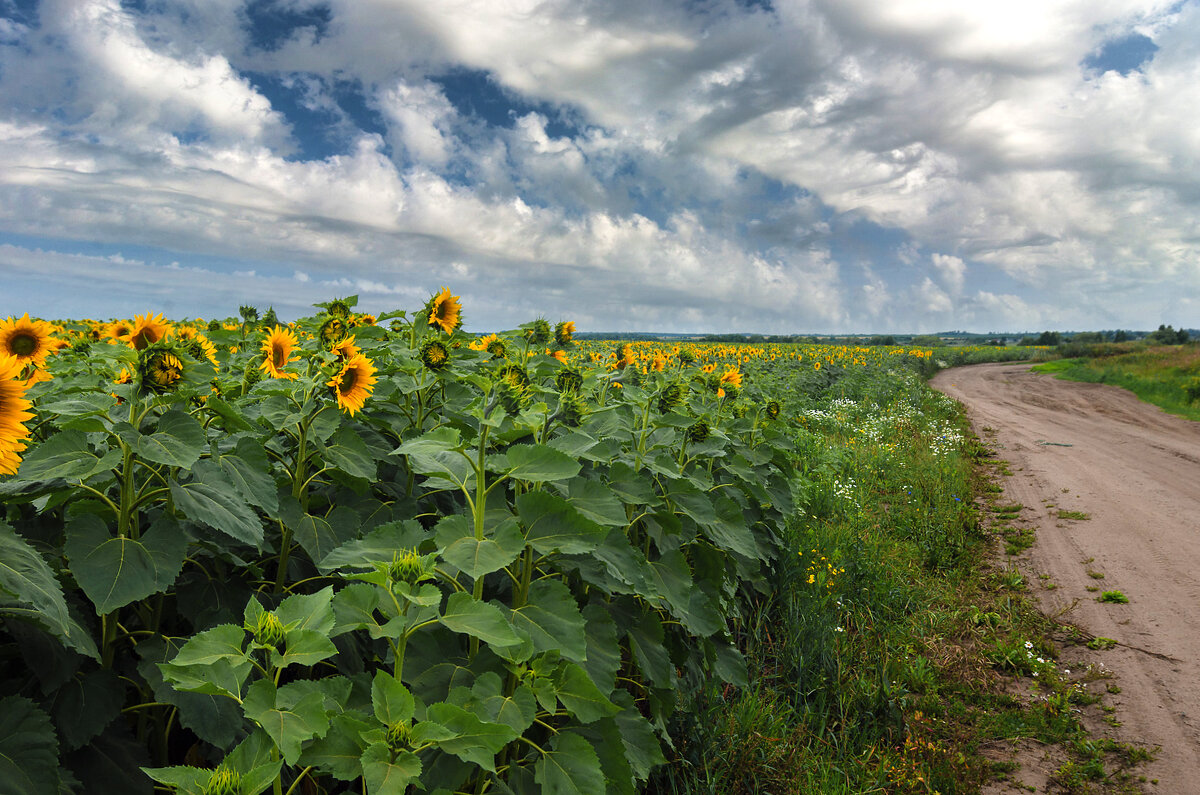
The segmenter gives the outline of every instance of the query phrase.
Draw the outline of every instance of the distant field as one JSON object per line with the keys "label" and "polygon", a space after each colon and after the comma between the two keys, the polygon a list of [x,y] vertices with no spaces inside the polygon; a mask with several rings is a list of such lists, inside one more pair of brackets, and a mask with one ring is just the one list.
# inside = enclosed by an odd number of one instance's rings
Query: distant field
{"label": "distant field", "polygon": [[1037,365],[1033,368],[1038,372],[1051,373],[1059,378],[1083,382],[1111,384],[1127,389],[1143,400],[1158,406],[1169,413],[1200,421],[1200,346],[1190,345],[1158,346],[1102,357],[1061,359]]}

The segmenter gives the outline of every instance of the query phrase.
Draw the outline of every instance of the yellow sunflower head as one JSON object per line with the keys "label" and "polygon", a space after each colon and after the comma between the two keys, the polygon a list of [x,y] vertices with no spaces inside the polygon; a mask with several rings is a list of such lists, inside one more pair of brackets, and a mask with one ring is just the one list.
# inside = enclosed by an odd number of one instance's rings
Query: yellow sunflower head
{"label": "yellow sunflower head", "polygon": [[135,316],[134,326],[129,335],[128,343],[137,350],[143,350],[153,343],[163,340],[166,336],[172,333],[172,325],[160,314],[148,314]]}
{"label": "yellow sunflower head", "polygon": [[14,357],[23,365],[31,364],[35,367],[43,367],[47,357],[61,346],[52,336],[53,329],[50,324],[40,320],[31,320],[27,313],[19,319],[8,318],[0,323],[0,354]]}
{"label": "yellow sunflower head", "polygon": [[573,344],[573,335],[576,329],[574,321],[564,321],[557,324],[554,331],[555,341],[559,346],[566,347]]}
{"label": "yellow sunflower head", "polygon": [[431,370],[438,371],[444,369],[450,363],[450,353],[444,344],[436,338],[430,338],[423,343],[419,353],[420,359],[425,366]]}
{"label": "yellow sunflower head", "polygon": [[175,391],[184,377],[184,363],[176,352],[170,346],[157,345],[142,351],[139,355],[137,366],[143,391],[155,394],[163,394]]}
{"label": "yellow sunflower head", "polygon": [[277,325],[268,333],[261,346],[261,350],[264,360],[259,369],[263,370],[272,378],[288,380],[297,379],[298,374],[285,372],[283,368],[287,365],[293,352],[298,346],[298,341],[294,333]]}
{"label": "yellow sunflower head", "polygon": [[331,315],[323,322],[318,331],[318,336],[322,345],[330,350],[338,343],[345,339],[347,334],[347,327],[345,321],[341,318]]}
{"label": "yellow sunflower head", "polygon": [[333,344],[330,349],[339,362],[345,362],[360,354],[362,352],[354,345],[355,335],[351,335]]}
{"label": "yellow sunflower head", "polygon": [[360,353],[347,360],[336,375],[327,382],[327,386],[332,388],[339,407],[351,416],[362,409],[365,402],[372,392],[376,381],[374,364],[366,357]]}
{"label": "yellow sunflower head", "polygon": [[18,377],[24,368],[23,363],[16,357],[0,352],[0,474],[15,474],[21,461],[19,454],[26,446],[24,441],[30,434],[23,424],[34,416],[29,410],[32,404],[24,398],[26,383]]}
{"label": "yellow sunflower head", "polygon": [[428,325],[440,328],[445,334],[450,334],[462,324],[461,315],[461,306],[459,297],[452,295],[448,287],[444,287],[431,298],[427,305]]}

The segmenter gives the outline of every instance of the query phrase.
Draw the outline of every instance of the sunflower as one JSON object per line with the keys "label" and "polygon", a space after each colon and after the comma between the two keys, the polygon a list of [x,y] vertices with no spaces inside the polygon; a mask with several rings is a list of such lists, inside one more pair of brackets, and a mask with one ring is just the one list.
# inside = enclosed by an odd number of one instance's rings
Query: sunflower
{"label": "sunflower", "polygon": [[554,335],[556,343],[560,346],[565,347],[573,344],[573,334],[576,332],[575,323],[571,321],[564,321],[557,324],[554,330]]}
{"label": "sunflower", "polygon": [[452,295],[448,287],[444,287],[432,298],[427,306],[428,316],[428,325],[438,327],[446,334],[450,334],[461,325],[461,306],[459,297]]}
{"label": "sunflower", "polygon": [[339,342],[345,339],[346,335],[346,324],[342,319],[335,316],[329,316],[322,324],[318,331],[318,335],[323,346],[330,349]]}
{"label": "sunflower", "polygon": [[216,354],[216,349],[212,342],[204,335],[190,327],[178,327],[176,331],[176,335],[189,355],[201,362],[206,359],[213,365],[214,370],[219,369],[219,364]]}
{"label": "sunflower", "polygon": [[148,314],[135,316],[134,326],[129,335],[128,343],[137,350],[143,350],[150,345],[163,339],[172,332],[172,325],[160,314]]}
{"label": "sunflower", "polygon": [[110,343],[116,343],[121,342],[128,343],[129,339],[134,327],[132,323],[126,320],[117,320],[107,325],[105,332],[105,336]]}
{"label": "sunflower", "polygon": [[374,364],[360,353],[347,360],[337,374],[327,382],[327,386],[333,388],[339,407],[351,416],[362,409],[366,399],[372,392],[376,381]]}
{"label": "sunflower", "polygon": [[184,364],[173,351],[159,347],[145,351],[139,358],[138,368],[141,374],[142,387],[147,391],[159,394],[174,391],[178,386],[184,374]]}
{"label": "sunflower", "polygon": [[624,343],[614,355],[616,356],[616,367],[620,369],[635,363],[636,359],[635,355],[631,346]]}
{"label": "sunflower", "polygon": [[47,356],[62,346],[51,337],[53,329],[46,321],[31,320],[27,312],[22,318],[15,320],[11,317],[0,323],[0,354],[15,357],[22,365],[31,364],[36,367],[44,367]]}
{"label": "sunflower", "polygon": [[261,350],[264,360],[259,369],[263,370],[273,378],[288,380],[297,379],[297,374],[284,372],[282,368],[287,364],[292,353],[298,345],[298,341],[294,333],[277,325],[268,334],[262,343]]}
{"label": "sunflower", "polygon": [[16,474],[20,464],[20,452],[26,448],[24,440],[30,434],[23,424],[34,416],[29,411],[32,404],[24,398],[26,387],[24,382],[18,379],[24,365],[18,358],[4,353],[0,353],[0,474]]}
{"label": "sunflower", "polygon": [[333,344],[330,350],[339,362],[345,362],[362,353],[354,344],[355,336],[351,335]]}
{"label": "sunflower", "polygon": [[419,354],[422,363],[431,370],[438,371],[443,369],[449,364],[450,356],[449,352],[445,345],[436,339],[430,338],[425,341],[421,347]]}
{"label": "sunflower", "polygon": [[546,355],[550,356],[563,364],[567,364],[567,357],[564,351],[558,349],[554,350],[546,349]]}
{"label": "sunflower", "polygon": [[719,382],[722,386],[728,385],[737,388],[742,387],[742,374],[733,368],[725,371],[720,377]]}

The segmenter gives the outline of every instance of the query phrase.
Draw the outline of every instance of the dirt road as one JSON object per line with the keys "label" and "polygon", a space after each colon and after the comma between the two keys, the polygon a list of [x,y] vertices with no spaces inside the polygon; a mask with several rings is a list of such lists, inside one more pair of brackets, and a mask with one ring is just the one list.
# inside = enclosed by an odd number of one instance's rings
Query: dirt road
{"label": "dirt road", "polygon": [[[1072,647],[1065,650],[1062,661],[1102,662],[1116,677],[1098,686],[1118,685],[1119,693],[1104,697],[1122,726],[1102,727],[1117,739],[1161,746],[1157,759],[1136,772],[1158,782],[1153,791],[1168,794],[1200,793],[1200,425],[1165,413],[1116,387],[1068,382],[1031,372],[1028,365],[988,365],[950,369],[935,376],[931,385],[965,404],[976,431],[1008,463],[1013,475],[1005,478],[1003,502],[1023,504],[1022,519],[1036,528],[1036,543],[1021,563],[1032,589],[1049,615],[1065,610],[1064,619],[1093,635],[1115,639],[1122,644],[1104,652]],[[1098,595],[1116,589],[1128,596],[1129,604],[1100,603]],[[1063,518],[1059,511],[1085,513],[1089,518]]]}

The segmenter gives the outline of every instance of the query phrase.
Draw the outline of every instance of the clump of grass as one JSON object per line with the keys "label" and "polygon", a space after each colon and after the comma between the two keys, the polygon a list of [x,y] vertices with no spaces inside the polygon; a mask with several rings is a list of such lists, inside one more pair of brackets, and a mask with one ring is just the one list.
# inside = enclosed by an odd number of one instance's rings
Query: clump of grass
{"label": "clump of grass", "polygon": [[1113,590],[1109,591],[1104,591],[1098,599],[1098,602],[1124,604],[1129,603],[1128,597],[1118,590]]}
{"label": "clump of grass", "polygon": [[1060,509],[1056,513],[1058,519],[1078,520],[1076,521],[1090,520],[1090,515],[1084,512]]}
{"label": "clump of grass", "polygon": [[1089,649],[1096,650],[1107,650],[1116,646],[1119,642],[1114,639],[1101,636],[1097,636],[1086,644]]}

